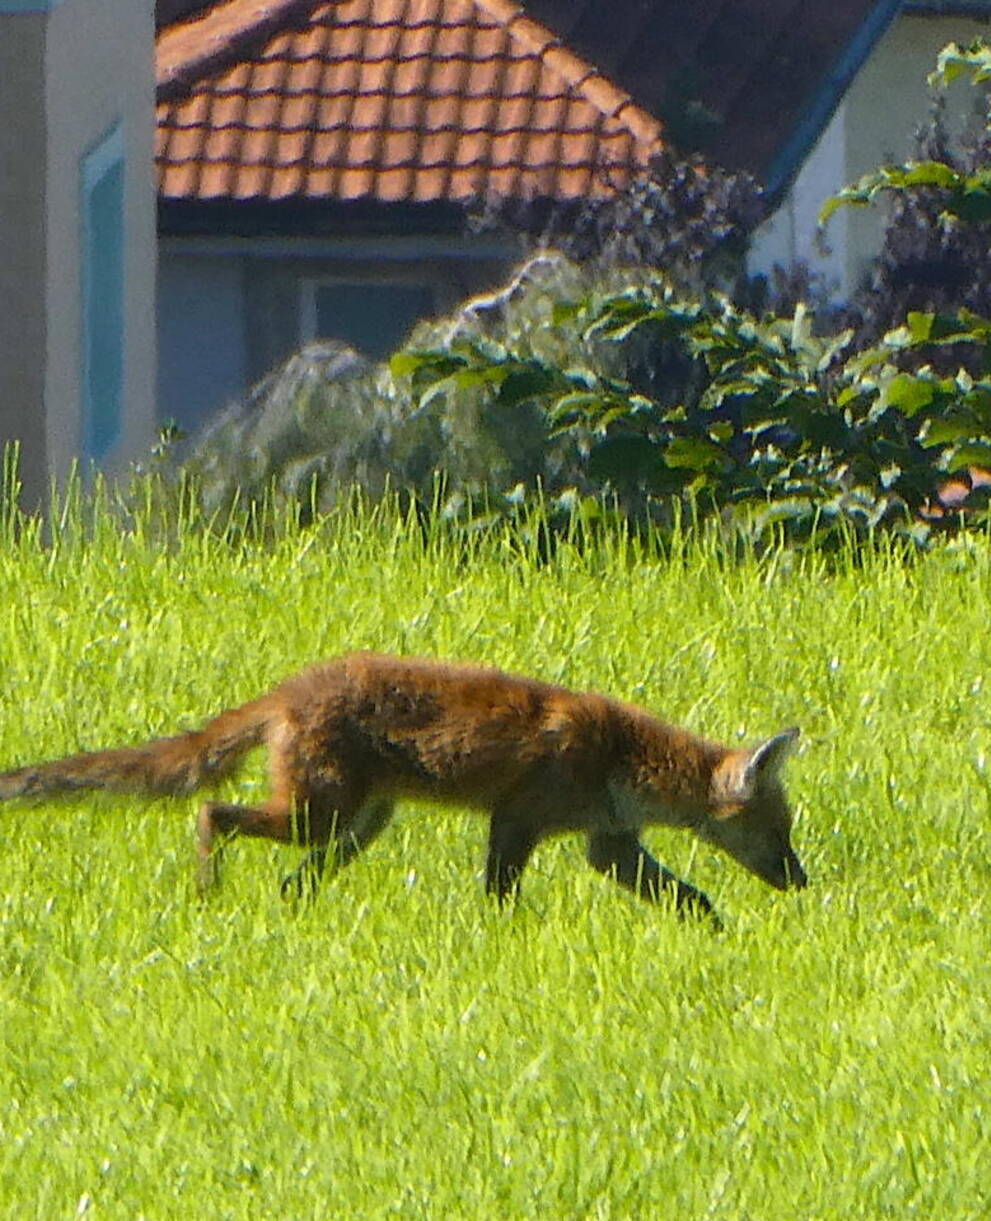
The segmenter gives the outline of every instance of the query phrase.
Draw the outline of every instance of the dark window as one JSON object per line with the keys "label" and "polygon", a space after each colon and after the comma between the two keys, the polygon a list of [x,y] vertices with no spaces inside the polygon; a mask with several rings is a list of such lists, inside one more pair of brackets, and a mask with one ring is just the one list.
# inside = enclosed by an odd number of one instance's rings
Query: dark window
{"label": "dark window", "polygon": [[398,283],[341,283],[318,283],[314,289],[314,338],[334,338],[344,341],[374,360],[383,359],[401,346],[415,323],[435,312],[434,292],[428,286]]}

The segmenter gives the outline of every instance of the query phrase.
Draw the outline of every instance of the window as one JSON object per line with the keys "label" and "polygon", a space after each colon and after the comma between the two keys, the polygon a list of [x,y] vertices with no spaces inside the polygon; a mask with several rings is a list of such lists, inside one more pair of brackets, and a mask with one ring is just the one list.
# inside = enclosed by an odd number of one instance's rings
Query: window
{"label": "window", "polygon": [[336,338],[349,344],[373,360],[382,360],[398,348],[418,321],[433,314],[436,308],[434,289],[428,285],[405,282],[360,282],[320,280],[306,282],[303,286],[302,331],[304,341],[322,338]]}
{"label": "window", "polygon": [[98,463],[112,451],[121,433],[124,333],[124,168],[122,131],[119,125],[82,160],[82,321],[83,363],[81,452],[84,458]]}

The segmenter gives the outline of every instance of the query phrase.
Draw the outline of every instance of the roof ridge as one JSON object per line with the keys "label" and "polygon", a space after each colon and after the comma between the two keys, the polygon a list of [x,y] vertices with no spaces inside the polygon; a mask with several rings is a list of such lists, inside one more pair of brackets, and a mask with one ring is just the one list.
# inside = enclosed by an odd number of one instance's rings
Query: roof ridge
{"label": "roof ridge", "polygon": [[[312,8],[321,0],[222,0],[190,20],[166,28],[156,38],[157,92],[159,99],[168,97],[188,83],[231,56],[242,42],[254,38],[264,38],[277,30],[292,10]],[[194,40],[198,48],[190,53],[187,49]],[[245,13],[238,17],[241,8]]]}
{"label": "roof ridge", "polygon": [[[605,115],[623,122],[638,141],[650,144],[662,140],[662,122],[637,103],[634,97],[617,85],[593,64],[568,48],[566,43],[548,27],[527,14],[515,0],[471,0],[477,7],[483,9],[503,25],[512,36],[527,44],[542,57],[546,65],[557,72],[588,101]],[[629,110],[629,114],[620,119],[620,113]]]}
{"label": "roof ridge", "polygon": [[[235,55],[245,41],[262,39],[276,32],[294,10],[313,11],[327,0],[220,0],[191,20],[166,28],[157,38],[157,96],[165,101],[184,89],[186,85]],[[551,29],[530,16],[513,0],[467,0],[467,5],[488,13],[513,39],[527,46],[586,100],[607,117],[621,122],[639,142],[652,145],[661,141],[663,124],[591,63],[574,52]]]}

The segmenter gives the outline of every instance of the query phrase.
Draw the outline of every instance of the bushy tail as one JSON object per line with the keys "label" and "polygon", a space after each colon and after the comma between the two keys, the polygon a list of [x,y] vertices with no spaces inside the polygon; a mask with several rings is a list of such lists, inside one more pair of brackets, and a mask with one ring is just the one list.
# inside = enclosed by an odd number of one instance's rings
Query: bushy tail
{"label": "bushy tail", "polygon": [[165,794],[189,793],[231,772],[248,749],[260,744],[276,712],[270,697],[265,697],[221,714],[199,730],[134,746],[82,754],[0,773],[0,800],[88,789]]}

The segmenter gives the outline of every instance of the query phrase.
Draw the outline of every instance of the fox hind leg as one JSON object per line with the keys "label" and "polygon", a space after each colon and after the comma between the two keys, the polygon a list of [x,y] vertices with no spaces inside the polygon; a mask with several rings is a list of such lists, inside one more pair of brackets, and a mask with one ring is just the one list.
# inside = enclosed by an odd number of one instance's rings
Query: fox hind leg
{"label": "fox hind leg", "polygon": [[343,819],[339,814],[330,818],[330,832],[327,840],[312,849],[298,868],[285,877],[280,888],[284,898],[299,898],[315,894],[325,869],[329,853],[333,866],[340,868],[350,864],[360,852],[364,850],[389,822],[393,813],[393,801],[387,797],[367,801],[349,818]]}
{"label": "fox hind leg", "polygon": [[225,841],[237,834],[266,838],[285,843],[292,842],[294,832],[291,806],[286,802],[274,801],[259,807],[252,807],[229,803],[207,802],[200,807],[197,824],[198,886],[201,895],[214,887],[219,879],[222,852]]}

